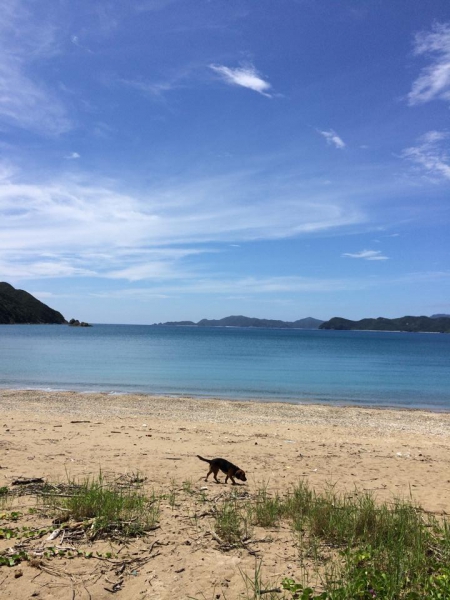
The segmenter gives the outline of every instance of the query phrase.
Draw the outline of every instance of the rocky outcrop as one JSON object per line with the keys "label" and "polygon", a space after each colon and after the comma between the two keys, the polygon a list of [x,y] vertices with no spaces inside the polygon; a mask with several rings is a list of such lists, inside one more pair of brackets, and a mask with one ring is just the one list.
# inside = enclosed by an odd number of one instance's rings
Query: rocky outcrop
{"label": "rocky outcrop", "polygon": [[92,327],[92,325],[86,322],[77,320],[78,319],[70,319],[69,323],[69,326],[76,327]]}

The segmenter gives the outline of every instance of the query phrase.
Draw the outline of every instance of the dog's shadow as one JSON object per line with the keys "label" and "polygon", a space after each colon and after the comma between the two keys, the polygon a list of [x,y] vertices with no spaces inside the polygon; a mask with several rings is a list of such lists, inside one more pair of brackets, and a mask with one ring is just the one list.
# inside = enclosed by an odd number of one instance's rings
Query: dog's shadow
{"label": "dog's shadow", "polygon": [[[247,485],[244,483],[232,482],[231,485],[234,486],[239,486],[239,487]],[[228,482],[226,483],[219,480],[215,480],[215,483],[218,484],[224,485],[228,485]]]}

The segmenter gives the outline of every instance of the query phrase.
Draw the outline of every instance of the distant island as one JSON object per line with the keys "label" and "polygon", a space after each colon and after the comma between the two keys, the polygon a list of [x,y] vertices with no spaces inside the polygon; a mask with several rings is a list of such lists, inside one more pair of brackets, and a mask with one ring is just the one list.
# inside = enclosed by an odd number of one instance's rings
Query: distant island
{"label": "distant island", "polygon": [[192,321],[176,321],[154,324],[160,326],[182,326],[205,327],[241,327],[264,328],[297,329],[317,329],[324,321],[310,317],[297,320],[292,322],[279,320],[254,318],[243,316],[229,316],[218,320],[203,319],[196,323]]}
{"label": "distant island", "polygon": [[360,330],[383,331],[418,332],[443,333],[450,333],[450,316],[433,315],[432,317],[421,316],[417,317],[413,316],[409,316],[393,319],[389,319],[381,317],[377,318],[368,318],[356,321],[335,317],[326,322],[323,322],[318,329],[335,330]]}
{"label": "distant island", "polygon": [[[425,316],[406,316],[394,319],[382,318],[367,318],[356,321],[339,317],[335,317],[327,321],[309,317],[293,321],[253,318],[240,315],[230,316],[220,319],[203,319],[197,322],[187,320],[183,321],[173,321],[153,324],[157,326],[221,327],[285,329],[357,330],[415,332],[450,333],[450,314],[435,314],[429,317]],[[0,282],[0,324],[62,324],[81,328],[92,327],[89,323],[76,319],[72,319],[68,322],[61,313],[51,308],[24,290],[17,289],[5,282]]]}
{"label": "distant island", "polygon": [[[8,283],[4,282],[0,282],[0,324],[68,324],[66,320],[62,314],[46,305],[24,290],[17,289]],[[73,326],[89,327],[89,324],[73,319],[69,324]]]}
{"label": "distant island", "polygon": [[382,318],[368,318],[357,321],[336,317],[326,321],[310,317],[293,321],[286,321],[271,319],[262,319],[243,316],[231,316],[220,319],[203,319],[197,322],[187,320],[183,321],[171,321],[163,323],[154,323],[158,326],[219,327],[268,328],[292,329],[353,330],[389,331],[450,333],[450,315],[432,315],[431,317],[423,316],[418,317],[408,316],[394,319]]}

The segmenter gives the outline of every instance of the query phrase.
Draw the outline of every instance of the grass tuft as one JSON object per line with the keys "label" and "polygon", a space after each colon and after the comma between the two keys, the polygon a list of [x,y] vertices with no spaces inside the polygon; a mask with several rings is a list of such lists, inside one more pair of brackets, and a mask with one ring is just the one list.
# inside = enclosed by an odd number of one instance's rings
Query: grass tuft
{"label": "grass tuft", "polygon": [[285,507],[283,501],[278,494],[272,497],[267,490],[267,484],[264,484],[257,490],[256,497],[250,508],[250,512],[253,524],[263,527],[274,527],[278,524],[285,511]]}
{"label": "grass tuft", "polygon": [[238,500],[235,497],[231,496],[225,499],[217,508],[214,515],[214,528],[217,535],[226,545],[237,546],[242,545],[242,542],[249,537],[249,525],[248,510],[238,504]]}
{"label": "grass tuft", "polygon": [[92,534],[95,537],[102,534],[113,533],[125,536],[138,536],[155,527],[159,516],[159,501],[153,493],[151,498],[146,497],[140,490],[133,486],[123,487],[118,487],[104,479],[101,472],[98,477],[90,478],[76,484],[72,482],[75,491],[67,498],[54,498],[54,508],[64,508],[70,517],[77,521],[90,521]]}

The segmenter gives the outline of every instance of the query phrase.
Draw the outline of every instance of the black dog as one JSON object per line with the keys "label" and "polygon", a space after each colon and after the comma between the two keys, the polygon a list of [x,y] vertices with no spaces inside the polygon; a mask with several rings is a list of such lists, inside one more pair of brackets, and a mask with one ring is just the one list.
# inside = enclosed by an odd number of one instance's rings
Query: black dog
{"label": "black dog", "polygon": [[244,471],[235,465],[228,461],[222,458],[217,458],[209,460],[197,455],[199,459],[209,464],[209,471],[205,479],[206,482],[210,474],[212,473],[214,474],[214,478],[217,483],[221,482],[216,478],[219,470],[226,474],[225,485],[230,477],[233,484],[236,484],[234,478],[236,478],[243,482],[247,481],[246,476]]}

